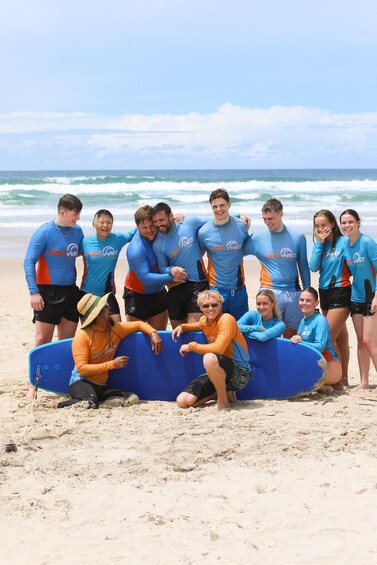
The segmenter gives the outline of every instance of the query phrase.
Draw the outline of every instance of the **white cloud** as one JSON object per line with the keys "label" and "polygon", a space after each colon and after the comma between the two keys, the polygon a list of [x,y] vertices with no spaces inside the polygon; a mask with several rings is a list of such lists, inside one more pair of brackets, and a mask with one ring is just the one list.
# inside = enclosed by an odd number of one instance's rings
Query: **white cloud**
{"label": "white cloud", "polygon": [[82,152],[85,167],[99,166],[112,168],[119,165],[119,158],[130,167],[212,167],[360,167],[375,166],[377,141],[377,112],[346,114],[337,114],[321,108],[274,106],[266,109],[242,107],[227,103],[211,113],[163,114],[144,115],[140,114],[109,116],[84,113],[73,113],[29,112],[0,114],[0,132],[3,155],[0,166],[6,169],[6,153],[12,154],[13,161],[18,147],[22,155],[35,153],[35,160],[40,163],[42,155],[48,155],[49,141],[58,154],[53,157],[65,168],[72,166],[69,161],[74,145],[76,166]]}

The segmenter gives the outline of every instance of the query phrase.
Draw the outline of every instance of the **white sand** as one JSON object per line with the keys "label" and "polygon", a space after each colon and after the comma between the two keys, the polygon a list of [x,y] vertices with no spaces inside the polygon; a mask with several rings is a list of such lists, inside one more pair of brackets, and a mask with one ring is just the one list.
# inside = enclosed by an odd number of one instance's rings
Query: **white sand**
{"label": "white sand", "polygon": [[[51,396],[41,390],[35,403],[25,400],[27,376],[27,353],[33,345],[33,327],[21,260],[7,259],[3,261],[1,287],[1,330],[2,340],[0,397],[1,435],[0,454],[1,466],[0,563],[19,564],[192,563],[366,564],[376,562],[377,477],[376,473],[377,439],[377,392],[352,390],[327,397],[318,394],[292,401],[259,401],[239,403],[234,409],[219,413],[211,407],[182,411],[172,403],[146,402],[130,407],[102,407],[97,411],[74,407],[62,410],[48,408]],[[247,277],[250,296],[255,297],[257,262],[247,260]],[[355,386],[358,382],[355,341],[352,328],[350,383]],[[118,296],[121,300],[125,268],[123,260],[117,274]],[[12,440],[18,447],[17,453],[5,453],[4,446]],[[376,376],[373,370],[370,383],[376,384]]]}

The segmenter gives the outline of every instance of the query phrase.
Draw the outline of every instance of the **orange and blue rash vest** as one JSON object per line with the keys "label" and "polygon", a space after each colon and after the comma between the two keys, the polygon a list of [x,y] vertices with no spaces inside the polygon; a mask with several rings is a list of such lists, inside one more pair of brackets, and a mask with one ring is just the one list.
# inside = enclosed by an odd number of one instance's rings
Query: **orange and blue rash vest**
{"label": "orange and blue rash vest", "polygon": [[80,226],[67,227],[57,226],[54,220],[42,225],[34,234],[31,239],[27,250],[24,262],[24,270],[30,294],[34,294],[39,292],[38,285],[54,285],[65,286],[74,285],[76,281],[76,271],[75,264],[76,258],[79,254],[79,247],[84,235]]}
{"label": "orange and blue rash vest", "polygon": [[314,314],[309,317],[302,319],[297,330],[297,334],[301,336],[303,342],[307,343],[310,346],[322,353],[327,362],[329,362],[337,359],[337,356],[333,348],[331,341],[329,324],[325,316],[316,311]]}
{"label": "orange and blue rash vest", "polygon": [[350,279],[350,271],[347,265],[345,254],[345,248],[348,244],[348,238],[345,236],[338,236],[336,241],[324,242],[315,241],[311,257],[309,261],[309,267],[312,272],[319,271],[319,289],[328,289],[342,287],[347,287],[351,286]]}
{"label": "orange and blue rash vest", "polygon": [[202,331],[207,339],[208,344],[202,344],[195,342],[191,342],[187,345],[190,351],[200,354],[213,353],[222,355],[232,360],[236,364],[244,367],[250,370],[250,358],[247,345],[234,317],[227,313],[221,313],[217,319],[210,323],[208,323],[205,316],[202,316],[198,322],[189,324],[182,324],[183,331]]}
{"label": "orange and blue rash vest", "polygon": [[113,359],[120,341],[132,333],[142,331],[150,336],[156,330],[147,323],[141,321],[123,322],[116,323],[110,328],[97,327],[94,323],[76,333],[72,343],[72,352],[75,365],[71,375],[70,385],[79,380],[85,380],[100,385],[105,385],[108,379],[108,372],[115,368]]}
{"label": "orange and blue rash vest", "polygon": [[129,232],[124,234],[111,232],[105,239],[101,239],[96,235],[83,238],[80,247],[84,262],[84,271],[81,285],[81,289],[87,293],[91,293],[97,296],[102,296],[108,292],[115,292],[115,287],[114,274],[121,249],[131,241],[136,232],[136,227]]}
{"label": "orange and blue rash vest", "polygon": [[[197,236],[197,231],[207,220],[195,217],[187,217],[181,225],[175,222],[169,232],[165,234],[158,233],[156,238],[153,244],[153,248],[157,258],[159,271],[162,273],[171,273],[172,266],[178,266],[184,269],[188,275],[188,281],[197,282],[206,281],[206,272]],[[181,283],[172,283],[175,284],[183,284]]]}
{"label": "orange and blue rash vest", "polygon": [[198,237],[201,248],[203,252],[207,251],[208,263],[208,281],[211,288],[212,287],[232,290],[243,287],[245,280],[243,264],[243,256],[242,247],[244,242],[248,236],[248,231],[244,222],[239,218],[231,216],[226,224],[215,224],[213,220],[206,222],[200,229],[198,233]]}
{"label": "orange and blue rash vest", "polygon": [[353,277],[351,296],[351,301],[358,303],[371,302],[377,289],[376,272],[377,274],[377,244],[375,240],[365,234],[361,234],[358,238],[352,245],[348,242],[344,252],[346,257],[347,265],[350,270]]}
{"label": "orange and blue rash vest", "polygon": [[153,242],[141,236],[139,231],[137,231],[126,251],[129,268],[125,281],[125,287],[131,291],[140,294],[154,294],[160,292],[164,289],[164,285],[173,282],[173,276],[169,273],[159,273],[156,256],[153,249]]}
{"label": "orange and blue rash vest", "polygon": [[273,232],[267,230],[260,233],[252,234],[247,238],[243,247],[243,255],[251,254],[256,256],[261,263],[260,288],[271,288],[279,290],[292,291],[296,291],[301,290],[298,273],[299,272],[304,289],[310,286],[310,273],[308,265],[306,239],[304,234],[288,229],[285,225],[281,232]]}

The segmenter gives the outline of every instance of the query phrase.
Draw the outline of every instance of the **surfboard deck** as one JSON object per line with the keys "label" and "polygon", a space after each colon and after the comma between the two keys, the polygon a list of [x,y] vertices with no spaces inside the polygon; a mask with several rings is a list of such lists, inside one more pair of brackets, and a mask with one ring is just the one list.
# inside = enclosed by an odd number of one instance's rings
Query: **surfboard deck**
{"label": "surfboard deck", "polygon": [[[202,332],[184,332],[176,343],[172,342],[171,331],[158,332],[163,340],[164,351],[158,356],[151,350],[150,339],[146,334],[138,332],[130,335],[121,342],[115,355],[127,355],[129,359],[127,367],[110,371],[108,385],[134,392],[143,400],[173,401],[182,390],[196,377],[204,373],[202,355],[190,352],[183,358],[179,353],[180,344],[192,341],[206,342]],[[289,340],[278,338],[263,342],[259,342],[246,338],[253,368],[253,376],[247,386],[236,394],[239,400],[268,399],[283,399],[305,394],[314,390],[324,382],[327,364],[322,355],[312,348],[304,344],[292,344]],[[69,381],[74,364],[71,349],[72,339],[66,339],[39,346],[29,352],[29,379],[32,384],[51,392],[69,394]]]}

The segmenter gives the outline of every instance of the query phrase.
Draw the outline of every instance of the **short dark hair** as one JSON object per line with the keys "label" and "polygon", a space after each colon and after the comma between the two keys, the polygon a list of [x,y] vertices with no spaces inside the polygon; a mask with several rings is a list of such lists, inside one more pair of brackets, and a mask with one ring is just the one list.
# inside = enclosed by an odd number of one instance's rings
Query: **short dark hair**
{"label": "short dark hair", "polygon": [[80,200],[80,199],[73,195],[67,193],[62,196],[59,200],[57,208],[58,212],[62,209],[79,212],[81,211],[83,206],[81,201]]}
{"label": "short dark hair", "polygon": [[230,198],[228,193],[225,189],[221,188],[217,188],[219,189],[216,189],[210,194],[209,201],[211,204],[214,199],[221,198],[225,199],[228,203],[230,202]]}
{"label": "short dark hair", "polygon": [[303,289],[300,294],[301,294],[304,292],[308,292],[313,296],[316,301],[320,298],[319,297],[317,290],[311,286],[310,286]]}
{"label": "short dark hair", "polygon": [[172,212],[172,211],[169,205],[163,202],[158,202],[152,209],[152,216],[156,215],[157,213],[164,212],[168,217]]}
{"label": "short dark hair", "polygon": [[142,222],[153,219],[152,218],[152,208],[150,205],[146,205],[141,207],[137,210],[136,211],[134,215],[134,219],[137,226],[138,225]]}
{"label": "short dark hair", "polygon": [[93,218],[92,225],[94,226],[101,216],[109,216],[112,222],[114,221],[112,213],[109,210],[105,209],[99,209],[95,214]]}
{"label": "short dark hair", "polygon": [[262,213],[274,212],[279,213],[283,211],[283,206],[281,202],[278,200],[273,198],[268,200],[264,203],[264,204],[262,208]]}
{"label": "short dark hair", "polygon": [[361,221],[359,214],[354,210],[352,209],[347,209],[343,211],[340,216],[340,222],[343,215],[350,215],[354,217],[356,221]]}

